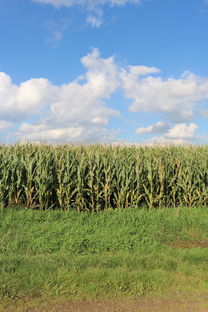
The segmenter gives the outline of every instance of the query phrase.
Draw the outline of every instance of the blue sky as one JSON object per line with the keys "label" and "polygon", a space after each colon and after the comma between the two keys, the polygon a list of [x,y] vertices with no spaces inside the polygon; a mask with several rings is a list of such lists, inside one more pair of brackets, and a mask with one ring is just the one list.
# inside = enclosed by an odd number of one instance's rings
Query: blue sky
{"label": "blue sky", "polygon": [[207,64],[208,46],[207,34],[208,26],[208,1],[202,0],[0,0],[0,142],[5,143],[24,141],[41,141],[55,143],[67,142],[78,143],[117,142],[171,144],[185,143],[208,144],[208,68]]}

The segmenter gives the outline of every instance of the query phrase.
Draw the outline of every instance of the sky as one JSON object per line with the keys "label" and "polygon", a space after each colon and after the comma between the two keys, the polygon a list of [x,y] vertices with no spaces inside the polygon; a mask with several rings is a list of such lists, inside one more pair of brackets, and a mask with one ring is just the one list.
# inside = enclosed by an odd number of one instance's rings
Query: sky
{"label": "sky", "polygon": [[0,0],[0,143],[32,142],[86,144],[101,143],[177,144],[208,144],[208,0]]}

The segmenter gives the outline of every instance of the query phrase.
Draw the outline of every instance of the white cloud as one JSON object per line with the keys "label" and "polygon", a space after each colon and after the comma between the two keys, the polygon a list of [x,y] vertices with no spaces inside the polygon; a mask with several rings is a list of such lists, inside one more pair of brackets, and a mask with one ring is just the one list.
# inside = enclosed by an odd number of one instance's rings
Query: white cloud
{"label": "white cloud", "polygon": [[[160,69],[156,68],[157,67],[140,66],[128,66],[129,78],[131,75],[131,79],[137,79],[138,76],[144,76],[152,74],[160,73]],[[123,73],[125,74],[125,70]]]}
{"label": "white cloud", "polygon": [[[29,80],[17,85],[13,84],[10,77],[4,73],[0,73],[0,113],[1,119],[6,121],[2,126],[6,126],[6,122],[20,122],[21,124],[15,134],[19,141],[22,139],[35,140],[45,140],[54,141],[58,140],[86,142],[91,141],[99,141],[106,137],[113,137],[114,133],[106,128],[109,118],[119,116],[119,112],[107,106],[105,100],[110,98],[119,85],[118,70],[113,57],[107,58],[101,58],[97,49],[95,49],[90,53],[82,58],[81,62],[86,69],[86,74],[72,82],[59,86],[52,85],[47,79],[39,78]],[[32,118],[34,123],[26,121]]]}
{"label": "white cloud", "polygon": [[[162,77],[149,75],[146,77],[142,77],[138,68],[138,66],[134,67],[130,67],[126,70],[123,69],[120,74],[125,97],[132,100],[130,107],[130,111],[135,112],[144,111],[142,112],[161,113],[169,120],[177,122],[184,122],[192,120],[194,117],[195,110],[199,104],[208,99],[208,78],[202,78],[197,76],[192,73],[188,72],[183,73],[179,79],[175,79],[171,77],[167,79],[163,79]],[[157,73],[157,69],[153,70],[149,69],[149,74]]]}
{"label": "white cloud", "polygon": [[201,117],[206,118],[208,118],[208,109],[204,107],[204,108],[199,109],[198,115]]}
{"label": "white cloud", "polygon": [[102,20],[102,16],[88,15],[87,20],[86,18],[87,23],[89,23],[92,27],[93,28],[99,28],[103,22]]}
{"label": "white cloud", "polygon": [[49,125],[34,125],[27,123],[23,123],[18,130],[16,134],[20,136],[26,140],[33,141],[39,140],[42,141],[53,141],[64,140],[66,141],[75,139],[80,138],[83,133],[84,129],[83,127],[78,127],[58,128],[52,128],[51,129]]}
{"label": "white cloud", "polygon": [[170,127],[170,125],[168,123],[159,121],[155,124],[147,127],[141,127],[136,130],[136,133],[139,134],[154,134],[163,133],[167,131]]}
{"label": "white cloud", "polygon": [[4,73],[0,73],[0,113],[1,119],[9,120],[14,121],[20,121],[24,119],[30,115],[39,111],[44,107],[51,103],[57,94],[57,88],[50,83],[47,79],[40,78],[32,79],[22,83],[18,86],[12,83],[11,79],[8,75]]}
{"label": "white cloud", "polygon": [[165,136],[161,136],[159,137],[152,137],[151,139],[144,142],[140,145],[149,146],[171,146],[173,145],[178,146],[182,145],[183,146],[188,146],[193,143],[188,140],[183,139],[173,138],[172,139],[164,137]]}
{"label": "white cloud", "polygon": [[105,4],[112,6],[120,6],[124,5],[128,3],[140,3],[140,0],[33,0],[33,2],[36,2],[48,4],[52,5],[56,7],[67,6],[65,7],[70,7],[74,5],[84,6],[85,7],[89,9],[93,9],[97,7],[101,6]]}
{"label": "white cloud", "polygon": [[182,124],[177,124],[175,125],[170,129],[168,131],[165,135],[167,138],[180,139],[192,139],[196,136],[195,132],[198,127],[195,123],[191,123],[188,125],[184,123],[180,123]]}
{"label": "white cloud", "polygon": [[61,143],[66,142],[83,144],[84,143],[95,143],[105,141],[111,141],[115,139],[117,131],[109,131],[108,129],[97,126],[98,125],[92,126],[86,126],[58,127],[54,127],[49,124],[42,124],[34,125],[27,123],[23,123],[15,134],[19,141],[24,142],[28,142],[28,141],[32,142]]}
{"label": "white cloud", "polygon": [[69,28],[69,22],[65,19],[60,19],[59,21],[49,20],[45,25],[45,27],[48,32],[48,34],[45,40],[46,43],[55,48],[56,47],[59,45],[63,37],[64,32]]}
{"label": "white cloud", "polygon": [[116,146],[128,146],[126,147],[132,146],[136,147],[147,146],[169,146],[173,145],[177,146],[179,145],[188,146],[192,144],[190,141],[182,139],[169,139],[162,136],[158,136],[160,137],[152,137],[152,138],[141,143],[135,142],[128,142],[124,140],[118,140],[111,143],[111,145]]}
{"label": "white cloud", "polygon": [[93,117],[91,121],[93,124],[102,124],[107,125],[108,121],[108,119],[107,118],[99,117]]}
{"label": "white cloud", "polygon": [[102,99],[109,99],[112,94],[114,93],[117,88],[119,83],[117,75],[117,68],[114,62],[114,58],[112,57],[105,59],[100,58],[98,49],[94,49],[90,54],[82,58],[81,62],[86,67],[87,71],[86,75],[83,77],[84,84],[81,84],[76,81],[62,86],[59,89],[59,98],[57,102],[52,104],[50,111],[51,123],[61,125],[74,122],[75,120],[79,120],[79,123],[86,123],[86,122],[95,124],[95,119],[97,124],[103,124],[103,118],[107,119],[112,116],[118,116],[118,112],[106,106]]}
{"label": "white cloud", "polygon": [[[84,8],[87,11],[92,13],[87,16],[86,20],[93,28],[97,28],[100,27],[103,22],[103,18],[102,17],[103,13],[102,6],[107,5],[112,7],[115,6],[123,6],[129,3],[141,4],[141,0],[31,0],[34,2],[48,4],[53,6],[57,8],[62,7],[69,7],[76,6]],[[59,36],[64,32],[55,32],[55,36],[59,35],[58,36],[58,40],[59,40]]]}
{"label": "white cloud", "polygon": [[155,124],[147,127],[141,127],[136,130],[137,135],[148,134],[161,134],[164,140],[167,139],[170,141],[170,139],[178,140],[182,139],[183,140],[188,140],[196,138],[196,133],[195,135],[196,129],[199,127],[194,123],[187,124],[185,123],[180,123],[172,125],[169,123],[160,121]]}
{"label": "white cloud", "polygon": [[[185,73],[178,79],[171,78],[165,79],[158,75],[160,71],[156,67],[138,66],[120,67],[116,64],[114,56],[106,58],[101,57],[98,49],[93,49],[90,53],[82,58],[81,62],[85,69],[85,74],[70,82],[57,87],[45,78],[33,78],[18,85],[13,83],[10,77],[4,73],[0,73],[0,130],[7,131],[19,141],[24,140],[41,141],[90,142],[98,142],[116,140],[117,129],[108,130],[109,119],[118,117],[122,114],[117,110],[113,109],[107,104],[116,91],[124,90],[124,96],[132,100],[130,107],[132,113],[145,111],[151,115],[155,114],[163,115],[163,120],[147,127],[140,127],[135,131],[139,135],[145,134],[158,135],[164,140],[173,141],[178,140],[197,141],[196,131],[197,126],[194,122],[195,115],[207,117],[208,79],[199,77],[190,73]],[[17,129],[15,133],[9,128],[13,127]]]}
{"label": "white cloud", "polygon": [[13,126],[13,123],[3,120],[1,121],[0,122],[0,130],[4,130],[9,128]]}

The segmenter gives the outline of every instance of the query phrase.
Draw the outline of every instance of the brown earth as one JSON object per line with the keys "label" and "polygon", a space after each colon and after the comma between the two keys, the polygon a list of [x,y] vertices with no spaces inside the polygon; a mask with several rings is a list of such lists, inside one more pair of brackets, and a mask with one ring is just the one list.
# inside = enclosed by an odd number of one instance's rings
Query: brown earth
{"label": "brown earth", "polygon": [[176,240],[175,242],[174,240],[174,242],[170,244],[170,247],[174,248],[183,249],[200,248],[208,248],[208,242],[207,240],[195,241]]}
{"label": "brown earth", "polygon": [[0,311],[3,312],[208,312],[208,293],[204,294],[197,294],[197,291],[195,294],[183,296],[181,295],[172,295],[167,298],[158,297],[150,298],[118,299],[112,299],[100,301],[67,302],[43,301],[34,301],[16,302],[12,308],[9,304],[5,304]]}

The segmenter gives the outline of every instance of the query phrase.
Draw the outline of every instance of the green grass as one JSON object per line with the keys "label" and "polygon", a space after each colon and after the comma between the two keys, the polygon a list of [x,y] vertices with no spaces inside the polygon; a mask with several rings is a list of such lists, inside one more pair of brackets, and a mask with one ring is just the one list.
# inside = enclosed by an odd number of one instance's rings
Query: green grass
{"label": "green grass", "polygon": [[163,294],[170,292],[181,293],[197,290],[208,291],[208,208],[203,208],[184,208],[157,210],[148,211],[139,209],[113,210],[92,214],[88,213],[78,213],[74,211],[63,212],[55,210],[41,211],[13,209],[3,210],[0,214],[0,299],[5,300],[42,297],[72,300],[77,300],[114,297],[132,297],[158,293]]}

